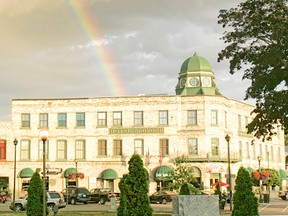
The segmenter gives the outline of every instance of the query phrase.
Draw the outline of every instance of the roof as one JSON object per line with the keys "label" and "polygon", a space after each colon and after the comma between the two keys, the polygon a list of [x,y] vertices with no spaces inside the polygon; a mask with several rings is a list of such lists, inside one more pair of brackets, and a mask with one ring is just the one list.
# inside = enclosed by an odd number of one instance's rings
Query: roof
{"label": "roof", "polygon": [[195,52],[193,56],[185,60],[181,67],[180,74],[189,72],[198,71],[202,71],[213,72],[211,67],[209,63],[204,57],[200,56]]}

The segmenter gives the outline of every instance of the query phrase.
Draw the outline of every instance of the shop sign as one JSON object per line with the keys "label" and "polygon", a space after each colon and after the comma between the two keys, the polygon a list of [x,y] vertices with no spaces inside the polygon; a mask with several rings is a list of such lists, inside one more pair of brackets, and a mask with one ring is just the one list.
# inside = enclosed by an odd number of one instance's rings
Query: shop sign
{"label": "shop sign", "polygon": [[223,166],[221,165],[207,165],[206,168],[206,172],[209,173],[225,173],[225,170]]}
{"label": "shop sign", "polygon": [[46,171],[48,175],[56,175],[62,172],[62,168],[46,168]]}

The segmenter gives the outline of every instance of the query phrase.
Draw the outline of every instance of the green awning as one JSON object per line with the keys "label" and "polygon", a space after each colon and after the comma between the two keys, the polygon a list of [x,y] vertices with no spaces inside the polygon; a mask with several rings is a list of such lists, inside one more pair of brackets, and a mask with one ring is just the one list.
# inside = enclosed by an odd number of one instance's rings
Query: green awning
{"label": "green awning", "polygon": [[25,168],[21,170],[20,174],[20,178],[31,178],[33,176],[34,172],[31,168]]}
{"label": "green awning", "polygon": [[68,178],[70,173],[77,173],[76,169],[74,168],[69,168],[65,170],[64,175],[65,178]]}
{"label": "green awning", "polygon": [[116,171],[112,169],[108,169],[104,170],[101,174],[101,178],[105,180],[113,180],[118,178],[118,175]]}
{"label": "green awning", "polygon": [[174,173],[172,168],[168,166],[162,165],[163,166],[159,166],[156,170],[154,174],[154,180],[157,181],[169,181],[173,180],[174,176]]}
{"label": "green awning", "polygon": [[278,172],[281,179],[284,180],[288,180],[288,175],[286,171],[282,169],[281,168]]}
{"label": "green awning", "polygon": [[250,175],[254,172],[254,169],[250,167],[246,168],[246,171],[248,171]]}

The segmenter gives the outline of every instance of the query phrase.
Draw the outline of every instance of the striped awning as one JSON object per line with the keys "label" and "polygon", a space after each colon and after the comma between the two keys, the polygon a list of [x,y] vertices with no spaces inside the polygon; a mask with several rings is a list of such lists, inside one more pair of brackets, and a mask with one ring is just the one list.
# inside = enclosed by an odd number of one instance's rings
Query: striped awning
{"label": "striped awning", "polygon": [[108,169],[104,170],[101,174],[101,178],[104,180],[114,180],[118,178],[118,175],[116,171],[112,169]]}
{"label": "striped awning", "polygon": [[288,180],[288,175],[286,171],[282,169],[281,168],[278,172],[281,179],[284,180]]}
{"label": "striped awning", "polygon": [[154,174],[154,180],[157,181],[168,181],[173,180],[174,176],[174,174],[173,169],[169,166],[161,165],[163,166],[159,166],[156,170]]}
{"label": "striped awning", "polygon": [[77,172],[75,168],[69,168],[65,170],[64,175],[65,178],[68,178],[70,173],[75,173],[76,175]]}

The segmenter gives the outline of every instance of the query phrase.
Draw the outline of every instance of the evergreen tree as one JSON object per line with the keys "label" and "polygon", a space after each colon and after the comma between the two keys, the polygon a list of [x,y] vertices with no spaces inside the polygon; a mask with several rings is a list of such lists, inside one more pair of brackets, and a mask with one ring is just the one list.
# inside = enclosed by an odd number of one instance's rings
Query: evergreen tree
{"label": "evergreen tree", "polygon": [[233,198],[234,206],[232,213],[232,216],[244,216],[242,215],[249,216],[255,216],[259,215],[258,208],[258,201],[254,194],[252,190],[252,182],[248,172],[245,168],[241,167],[238,172],[236,180],[236,185],[235,187],[236,191]]}
{"label": "evergreen tree", "polygon": [[124,196],[121,207],[117,209],[118,213],[117,216],[127,216],[125,215],[134,216],[152,216],[153,210],[150,205],[150,202],[148,194],[149,190],[147,179],[146,171],[143,166],[143,162],[141,158],[138,154],[133,154],[129,161],[129,172],[122,181],[120,190],[122,198],[122,192]]}
{"label": "evergreen tree", "polygon": [[126,182],[128,176],[126,175],[128,174],[124,174],[122,179],[121,179],[119,183],[119,187],[121,194],[120,199],[120,203],[117,209],[117,216],[128,216],[127,205],[130,203],[127,203],[127,192],[130,191],[127,187],[129,187],[128,186]]}
{"label": "evergreen tree", "polygon": [[216,187],[215,195],[216,194],[217,195],[218,193],[219,199],[219,203],[221,201],[222,197],[221,189],[220,186],[219,182],[217,182]]}
{"label": "evergreen tree", "polygon": [[190,195],[190,191],[189,187],[187,183],[184,183],[181,187],[180,191],[180,195]]}
{"label": "evergreen tree", "polygon": [[33,175],[30,182],[28,189],[27,209],[27,213],[26,211],[27,216],[42,216],[43,214],[43,182],[39,174],[39,171],[36,171]]}

